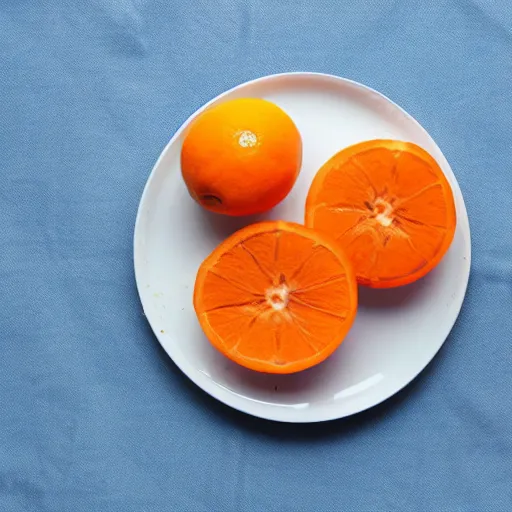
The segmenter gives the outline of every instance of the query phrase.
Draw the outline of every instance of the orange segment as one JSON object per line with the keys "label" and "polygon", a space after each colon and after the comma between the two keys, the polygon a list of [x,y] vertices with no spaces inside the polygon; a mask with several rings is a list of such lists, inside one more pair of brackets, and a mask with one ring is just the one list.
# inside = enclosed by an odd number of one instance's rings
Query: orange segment
{"label": "orange segment", "polygon": [[266,222],[247,227],[236,233],[220,245],[202,264],[197,275],[194,293],[194,305],[200,324],[211,343],[226,356],[244,366],[257,371],[271,373],[293,373],[318,364],[330,355],[344,339],[354,320],[357,306],[357,287],[354,274],[340,246],[328,236],[298,225],[284,222]]}
{"label": "orange segment", "polygon": [[413,143],[391,140],[372,140],[346,148],[330,159],[318,172],[311,186],[306,203],[306,226],[331,233],[343,247],[354,267],[358,283],[382,289],[411,283],[424,276],[439,263],[451,244],[456,228],[456,214],[452,190],[440,167],[431,155]]}

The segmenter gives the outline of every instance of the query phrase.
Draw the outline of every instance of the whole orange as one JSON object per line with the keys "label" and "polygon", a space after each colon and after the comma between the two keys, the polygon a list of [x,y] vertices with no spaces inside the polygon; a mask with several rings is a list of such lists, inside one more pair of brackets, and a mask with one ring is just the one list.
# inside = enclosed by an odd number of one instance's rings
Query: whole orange
{"label": "whole orange", "polygon": [[227,101],[209,108],[194,119],[186,132],[181,153],[181,167],[184,180],[192,197],[206,209],[220,213],[236,216],[255,214],[268,210],[284,199],[294,185],[301,166],[302,156],[302,143],[300,133],[291,118],[279,107],[271,102],[257,98],[243,98]]}

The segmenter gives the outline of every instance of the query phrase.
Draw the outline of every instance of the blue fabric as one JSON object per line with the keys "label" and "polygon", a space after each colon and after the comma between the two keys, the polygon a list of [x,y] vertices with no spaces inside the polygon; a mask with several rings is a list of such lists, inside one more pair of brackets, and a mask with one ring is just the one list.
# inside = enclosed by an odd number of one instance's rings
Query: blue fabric
{"label": "blue fabric", "polygon": [[[511,0],[364,0],[195,0],[98,0],[76,1],[0,0],[0,294],[3,303],[0,312],[0,511],[13,512],[221,512],[381,512],[509,512],[512,508],[512,17]],[[152,164],[175,130],[197,107],[229,87],[260,75],[293,70],[321,71],[355,79],[382,91],[419,119],[446,153],[465,195],[472,229],[474,261],[468,294],[461,315],[447,343],[428,369],[406,390],[379,407],[347,420],[308,426],[276,424],[247,417],[214,401],[183,377],[156,342],[142,314],[132,272],[132,232],[138,201]]]}

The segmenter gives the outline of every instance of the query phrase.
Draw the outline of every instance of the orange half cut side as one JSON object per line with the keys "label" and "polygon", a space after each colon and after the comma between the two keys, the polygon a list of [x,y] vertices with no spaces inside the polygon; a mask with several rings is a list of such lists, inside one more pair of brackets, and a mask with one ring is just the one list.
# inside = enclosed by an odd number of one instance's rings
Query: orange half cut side
{"label": "orange half cut side", "polygon": [[387,288],[409,284],[423,277],[439,263],[452,242],[456,227],[456,212],[452,189],[436,160],[425,150],[413,143],[394,140],[371,140],[344,149],[324,164],[315,177],[309,191],[306,203],[306,225],[330,234],[341,244],[352,263],[359,283],[376,288]]}
{"label": "orange half cut side", "polygon": [[237,232],[220,245],[202,264],[197,275],[194,293],[194,305],[201,327],[212,344],[227,357],[241,365],[260,372],[275,373],[293,373],[315,365],[327,358],[342,342],[354,321],[357,305],[357,285],[351,266],[339,245],[328,236],[299,225],[278,221],[252,225]]}

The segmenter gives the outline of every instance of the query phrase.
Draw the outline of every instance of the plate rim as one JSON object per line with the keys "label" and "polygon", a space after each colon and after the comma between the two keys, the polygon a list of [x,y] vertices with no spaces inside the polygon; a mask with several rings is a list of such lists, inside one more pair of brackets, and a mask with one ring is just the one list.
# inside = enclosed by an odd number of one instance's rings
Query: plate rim
{"label": "plate rim", "polygon": [[[214,97],[205,103],[183,121],[160,153],[146,181],[138,204],[133,233],[133,262],[136,285],[139,298],[146,320],[149,324],[154,335],[168,356],[184,375],[203,391],[227,406],[246,414],[263,419],[276,422],[305,424],[310,423],[318,423],[346,418],[370,409],[384,402],[401,391],[420,375],[432,361],[446,341],[458,318],[466,295],[471,271],[471,259],[472,249],[469,219],[462,191],[449,162],[435,141],[421,124],[415,118],[387,96],[373,88],[355,80],[332,74],[308,71],[294,71],[266,75],[243,82],[230,88]],[[239,89],[259,83],[291,76],[309,78],[326,78],[335,82],[345,83],[375,95],[386,101],[405,116],[436,148],[454,177],[457,186],[455,192],[464,213],[463,217],[457,221],[462,222],[460,226],[468,240],[467,271],[462,289],[462,298],[456,309],[456,314],[453,322],[443,335],[443,341],[421,368],[409,379],[391,393],[386,395],[371,405],[364,405],[347,414],[341,414],[333,407],[333,413],[311,418],[305,417],[282,417],[278,414],[273,414],[274,406],[269,403],[269,414],[263,414],[251,409],[249,404],[256,400],[238,395],[212,379],[208,379],[212,386],[205,386],[197,377],[196,373],[187,371],[178,359],[172,356],[162,341],[150,317],[146,315],[142,292],[142,284],[137,270],[140,266],[138,254],[138,249],[144,205],[157,170],[168,151],[194,118],[200,114],[212,104],[231,94]],[[230,401],[228,397],[236,397],[243,398],[240,404]]]}

